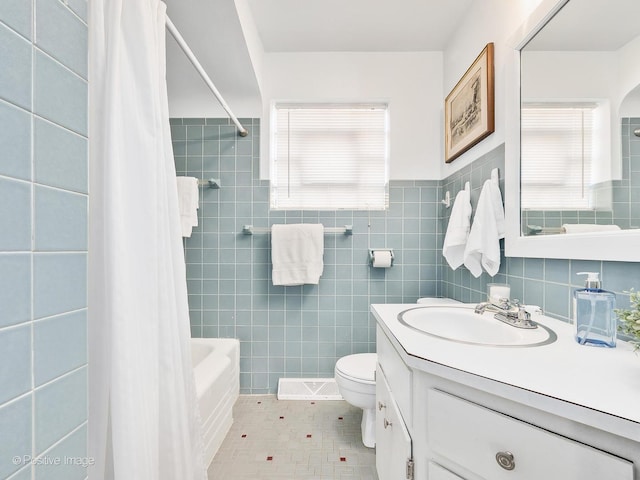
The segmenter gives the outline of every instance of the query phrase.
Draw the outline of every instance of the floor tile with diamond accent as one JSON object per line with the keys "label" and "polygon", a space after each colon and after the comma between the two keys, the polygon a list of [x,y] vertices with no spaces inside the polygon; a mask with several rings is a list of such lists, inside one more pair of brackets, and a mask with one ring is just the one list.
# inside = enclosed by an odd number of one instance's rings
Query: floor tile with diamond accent
{"label": "floor tile with diamond accent", "polygon": [[369,449],[362,444],[360,429],[362,410],[340,401],[277,400],[276,395],[241,395],[234,406],[234,423],[208,470],[208,480],[311,480],[378,480],[375,468],[375,449]]}

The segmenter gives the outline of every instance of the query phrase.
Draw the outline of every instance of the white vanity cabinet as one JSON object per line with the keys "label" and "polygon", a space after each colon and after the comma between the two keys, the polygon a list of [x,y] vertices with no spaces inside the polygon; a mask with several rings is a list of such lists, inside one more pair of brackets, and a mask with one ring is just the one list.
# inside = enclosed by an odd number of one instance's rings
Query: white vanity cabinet
{"label": "white vanity cabinet", "polygon": [[539,479],[592,480],[608,479],[633,480],[633,466],[631,462],[581,443],[441,391],[432,389],[428,391],[427,436],[431,452],[487,480],[535,480]]}
{"label": "white vanity cabinet", "polygon": [[[404,479],[429,480],[640,480],[640,423],[615,416],[556,398],[451,367],[445,362],[431,360],[428,342],[419,358],[408,352],[384,322],[378,319],[377,336],[378,367],[376,375],[377,408],[376,413],[376,464],[380,480]],[[470,352],[471,360],[478,362],[478,348]],[[407,476],[407,461],[411,458],[411,470],[412,476]]]}
{"label": "white vanity cabinet", "polygon": [[385,452],[381,455],[376,454],[376,466],[379,480],[403,479],[412,477],[412,471],[413,466],[411,437],[390,388],[384,373],[378,364],[376,375],[376,452]]}

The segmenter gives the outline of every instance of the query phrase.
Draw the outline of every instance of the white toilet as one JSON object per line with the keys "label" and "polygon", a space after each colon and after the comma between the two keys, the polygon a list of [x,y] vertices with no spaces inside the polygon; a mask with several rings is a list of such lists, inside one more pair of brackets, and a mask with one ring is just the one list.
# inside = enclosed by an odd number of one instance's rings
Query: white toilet
{"label": "white toilet", "polygon": [[377,353],[363,353],[350,355],[340,358],[337,362],[335,368],[335,378],[340,393],[346,402],[356,407],[364,409],[361,426],[363,444],[367,447],[371,448],[375,447],[375,401],[376,391],[375,376],[377,357]]}
{"label": "white toilet", "polygon": [[[349,355],[341,358],[337,361],[335,368],[335,378],[340,393],[346,402],[356,407],[364,409],[361,426],[363,444],[367,447],[371,448],[375,447],[375,399],[376,393],[375,374],[377,362],[377,353],[362,353]],[[445,298],[419,298],[416,303],[432,305],[460,304],[456,300]]]}

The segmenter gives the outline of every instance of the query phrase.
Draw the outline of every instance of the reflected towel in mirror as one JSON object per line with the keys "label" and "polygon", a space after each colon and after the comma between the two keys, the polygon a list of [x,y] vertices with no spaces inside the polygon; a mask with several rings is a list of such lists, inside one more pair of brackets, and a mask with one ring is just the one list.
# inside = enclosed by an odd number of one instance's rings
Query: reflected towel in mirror
{"label": "reflected towel in mirror", "polygon": [[590,232],[611,231],[615,231],[620,230],[620,226],[611,224],[606,225],[588,224],[563,224],[562,229],[563,233],[569,234],[576,233],[586,233]]}

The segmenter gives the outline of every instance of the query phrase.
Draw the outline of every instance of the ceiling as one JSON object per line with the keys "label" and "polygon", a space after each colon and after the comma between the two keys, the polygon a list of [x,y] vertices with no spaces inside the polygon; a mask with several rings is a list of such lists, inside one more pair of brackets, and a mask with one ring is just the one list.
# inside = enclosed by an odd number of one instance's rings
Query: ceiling
{"label": "ceiling", "polygon": [[[246,114],[237,112],[235,105],[260,102],[260,93],[236,7],[236,2],[247,2],[259,37],[265,52],[391,52],[440,51],[444,49],[473,0],[165,0],[168,14],[237,117]],[[167,40],[167,77],[171,112],[172,116],[206,116],[216,109],[221,113],[216,101],[172,38]],[[191,105],[192,110],[202,110],[200,114],[184,113],[184,105]]]}
{"label": "ceiling", "polygon": [[443,50],[473,0],[275,0],[248,0],[265,52],[385,52],[438,51]]}
{"label": "ceiling", "polygon": [[571,0],[564,6],[526,46],[526,50],[545,51],[616,51],[640,34],[640,0]]}

